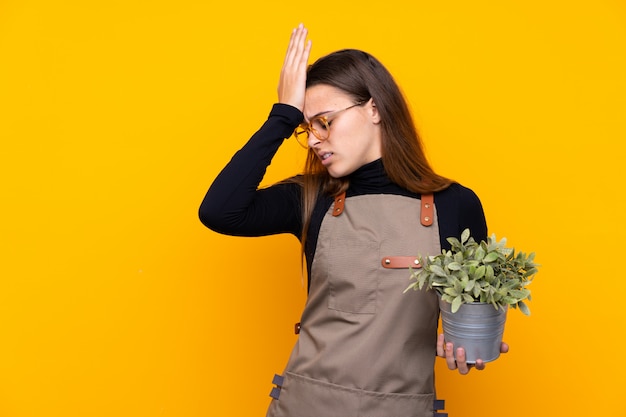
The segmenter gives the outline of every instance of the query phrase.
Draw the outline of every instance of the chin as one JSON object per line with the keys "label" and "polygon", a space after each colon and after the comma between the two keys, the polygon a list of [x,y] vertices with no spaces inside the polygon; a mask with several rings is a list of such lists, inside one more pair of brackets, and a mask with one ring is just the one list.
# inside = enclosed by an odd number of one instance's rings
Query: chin
{"label": "chin", "polygon": [[327,170],[329,174],[332,178],[338,179],[349,175],[356,170],[354,169],[350,170],[342,169],[344,170],[339,169],[335,169],[331,168]]}

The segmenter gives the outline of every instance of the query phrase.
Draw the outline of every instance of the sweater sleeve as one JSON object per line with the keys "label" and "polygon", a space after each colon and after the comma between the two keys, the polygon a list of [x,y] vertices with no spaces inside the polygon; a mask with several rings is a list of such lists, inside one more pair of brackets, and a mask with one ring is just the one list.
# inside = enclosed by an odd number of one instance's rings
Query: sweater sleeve
{"label": "sweater sleeve", "polygon": [[464,229],[469,228],[472,236],[477,242],[487,239],[487,225],[482,205],[480,199],[472,190],[457,183],[454,183],[447,189],[439,193],[435,194],[435,202],[440,220],[440,237],[442,249],[450,249],[450,245],[447,241],[447,237],[454,237],[459,238]]}
{"label": "sweater sleeve", "polygon": [[240,236],[260,236],[281,233],[291,233],[299,237],[301,227],[300,198],[300,186],[294,183],[284,182],[259,190],[259,185],[272,159],[285,138],[290,136],[295,128],[303,119],[302,113],[294,107],[279,103],[274,105],[266,122],[234,156],[215,179],[206,194],[199,208],[199,218],[205,226],[219,233]]}

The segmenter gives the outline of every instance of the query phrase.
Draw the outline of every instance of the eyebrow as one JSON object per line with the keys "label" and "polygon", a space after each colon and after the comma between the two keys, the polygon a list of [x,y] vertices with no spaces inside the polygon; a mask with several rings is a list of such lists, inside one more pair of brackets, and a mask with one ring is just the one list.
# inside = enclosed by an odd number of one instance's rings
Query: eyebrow
{"label": "eyebrow", "polygon": [[306,116],[305,115],[305,119],[311,121],[309,120],[314,119],[323,115],[325,115],[334,112],[338,110],[330,110],[326,111],[323,111],[318,113],[314,115],[310,118],[306,118]]}

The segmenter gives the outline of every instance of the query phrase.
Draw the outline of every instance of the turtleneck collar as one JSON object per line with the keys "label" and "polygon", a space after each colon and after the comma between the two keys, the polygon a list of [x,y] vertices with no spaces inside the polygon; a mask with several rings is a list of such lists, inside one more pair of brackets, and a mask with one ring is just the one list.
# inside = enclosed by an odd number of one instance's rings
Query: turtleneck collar
{"label": "turtleneck collar", "polygon": [[382,188],[392,185],[392,184],[385,171],[383,164],[382,159],[378,159],[374,161],[364,165],[351,174],[349,175],[350,183],[350,188],[354,188],[357,193],[368,192],[374,191],[379,188],[382,192]]}

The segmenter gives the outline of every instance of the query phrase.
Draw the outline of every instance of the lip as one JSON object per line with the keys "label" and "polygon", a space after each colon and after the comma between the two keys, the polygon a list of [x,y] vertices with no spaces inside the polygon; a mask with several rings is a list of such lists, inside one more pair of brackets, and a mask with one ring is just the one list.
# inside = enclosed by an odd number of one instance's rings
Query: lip
{"label": "lip", "polygon": [[323,165],[326,165],[330,163],[333,155],[335,155],[331,152],[327,151],[322,151],[324,152],[318,152],[318,154],[317,154],[320,160]]}

